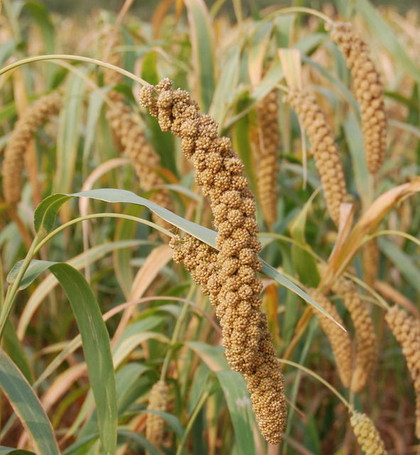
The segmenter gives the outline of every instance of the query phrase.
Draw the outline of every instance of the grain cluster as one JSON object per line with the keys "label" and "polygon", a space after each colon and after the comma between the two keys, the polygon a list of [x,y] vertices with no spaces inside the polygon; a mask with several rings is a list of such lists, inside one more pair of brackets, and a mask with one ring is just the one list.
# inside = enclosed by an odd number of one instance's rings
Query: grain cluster
{"label": "grain cluster", "polygon": [[[320,325],[327,337],[330,343],[337,365],[338,374],[344,386],[349,387],[352,379],[353,357],[351,343],[348,333],[343,330],[333,321],[318,310],[313,307],[314,312],[318,317]],[[329,300],[326,296],[321,293],[318,289],[310,288],[307,293],[320,305],[338,322],[343,325],[342,320],[336,308]]]}
{"label": "grain cluster", "polygon": [[289,103],[295,111],[309,139],[316,166],[320,176],[328,211],[333,221],[338,225],[340,216],[340,205],[345,200],[347,193],[344,173],[337,147],[335,143],[333,134],[324,113],[320,107],[314,95],[308,91],[290,87],[288,94],[284,96],[284,100]]}
{"label": "grain cluster", "polygon": [[354,411],[351,416],[350,421],[355,435],[360,446],[365,453],[365,455],[386,455],[387,453],[383,442],[373,422],[366,414]]}
{"label": "grain cluster", "polygon": [[[167,410],[168,394],[168,386],[166,382],[162,380],[160,380],[153,385],[150,393],[148,406],[147,407],[148,410],[165,412]],[[146,438],[157,447],[162,442],[164,425],[164,420],[158,414],[148,413],[146,423]]]}
{"label": "grain cluster", "polygon": [[386,145],[386,136],[387,128],[382,84],[380,75],[376,68],[374,63],[370,56],[370,50],[368,44],[361,38],[360,34],[356,31],[351,23],[339,22],[335,22],[332,27],[331,35],[332,40],[337,43],[345,58],[347,65],[350,69],[353,81],[353,91],[359,104],[361,109],[362,127],[367,165],[370,173],[375,174],[381,166],[384,160]]}
{"label": "grain cluster", "polygon": [[352,282],[343,278],[339,278],[334,284],[332,288],[335,293],[342,298],[345,305],[351,316],[355,330],[356,342],[356,366],[350,386],[351,390],[358,393],[366,384],[371,374],[376,358],[376,338],[373,323],[370,315],[360,296],[359,292]]}
{"label": "grain cluster", "polygon": [[62,105],[62,96],[57,90],[51,93],[41,97],[30,106],[16,123],[6,147],[4,154],[4,159],[2,167],[3,185],[3,191],[5,200],[12,204],[17,204],[21,198],[21,179],[24,166],[24,155],[35,133],[39,127],[51,117],[58,114]]}
{"label": "grain cluster", "polygon": [[[172,211],[173,205],[169,190],[159,189],[164,183],[158,172],[160,168],[160,158],[146,137],[144,129],[127,104],[123,94],[111,89],[108,95],[111,102],[106,111],[106,117],[111,128],[117,146],[125,155],[129,157],[142,189],[146,191],[156,190],[150,196],[149,200]],[[104,50],[109,62],[119,67],[122,63],[121,54],[114,49],[120,44],[121,38],[119,28],[115,25],[107,25],[106,30],[107,44]],[[104,85],[113,86],[121,83],[122,77],[120,73],[109,69],[104,69]],[[158,224],[167,228],[171,226],[159,217],[153,215],[154,220]]]}
{"label": "grain cluster", "polygon": [[388,310],[385,316],[386,321],[391,330],[398,342],[401,346],[404,357],[405,356],[409,372],[413,381],[416,398],[416,426],[415,431],[417,438],[420,438],[420,322],[395,305]]}
{"label": "grain cluster", "polygon": [[[218,235],[216,240],[218,251],[211,274],[206,271],[207,265],[194,274],[208,278],[207,287],[221,324],[226,357],[232,369],[241,373],[245,378],[255,413],[262,433],[266,440],[272,443],[279,443],[285,425],[286,407],[283,389],[283,377],[278,365],[276,353],[272,344],[266,316],[260,311],[262,284],[256,273],[261,267],[258,257],[261,247],[257,237],[256,207],[254,197],[243,174],[243,164],[232,147],[228,137],[218,137],[218,124],[207,115],[200,113],[197,104],[186,91],[172,88],[173,82],[165,78],[156,86],[143,86],[140,93],[140,102],[157,119],[162,130],[169,131],[181,138],[181,145],[184,153],[193,163],[196,170],[195,179],[209,199]],[[193,266],[198,264],[189,258]]]}
{"label": "grain cluster", "polygon": [[277,185],[278,163],[278,150],[280,143],[278,120],[278,99],[277,90],[271,90],[262,100],[257,103],[257,127],[255,133],[252,137],[256,157],[257,171],[257,182],[258,196],[263,216],[268,225],[273,225],[277,218]]}

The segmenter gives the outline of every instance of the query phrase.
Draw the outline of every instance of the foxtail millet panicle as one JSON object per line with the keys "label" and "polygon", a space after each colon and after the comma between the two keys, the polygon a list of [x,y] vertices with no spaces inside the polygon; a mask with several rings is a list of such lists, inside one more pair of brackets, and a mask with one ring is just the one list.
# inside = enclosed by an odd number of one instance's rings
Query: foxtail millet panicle
{"label": "foxtail millet panicle", "polygon": [[283,99],[290,104],[296,113],[308,136],[311,146],[311,150],[314,157],[316,166],[320,176],[328,210],[331,217],[335,224],[338,225],[340,217],[340,206],[345,200],[347,193],[344,173],[337,147],[335,143],[333,134],[325,116],[313,94],[305,90],[290,87],[287,95]]}
{"label": "foxtail millet panicle", "polygon": [[365,453],[365,455],[388,455],[383,442],[373,422],[366,414],[355,411],[353,411],[350,418],[350,422],[355,435],[360,446]]}
{"label": "foxtail millet panicle", "polygon": [[278,163],[278,150],[280,143],[280,139],[278,121],[278,97],[277,90],[273,89],[256,105],[257,119],[257,123],[252,139],[253,144],[256,157],[257,171],[256,170],[257,181],[258,198],[263,216],[268,225],[273,225],[277,218],[277,185]]}
{"label": "foxtail millet panicle", "polygon": [[[102,29],[100,39],[103,56],[107,64],[108,63],[118,67],[122,67],[122,57],[120,52],[117,52],[116,48],[121,45],[121,33],[118,25],[107,23]],[[123,76],[118,72],[107,68],[103,68],[104,86],[114,86],[122,82]],[[121,98],[122,95],[114,91],[110,92],[111,98]]]}
{"label": "foxtail millet panicle", "polygon": [[359,104],[361,109],[362,127],[367,165],[369,172],[373,174],[377,172],[381,166],[384,160],[386,147],[386,139],[387,127],[382,84],[380,75],[375,66],[370,56],[370,49],[366,42],[361,38],[360,34],[356,31],[351,23],[339,22],[334,22],[331,27],[331,38],[338,46],[343,53],[347,64],[350,69],[353,80],[353,91]]}
{"label": "foxtail millet panicle", "polygon": [[21,177],[24,166],[24,156],[30,142],[38,127],[48,120],[51,117],[58,114],[62,105],[62,96],[58,91],[54,91],[38,99],[26,110],[22,116],[16,123],[6,146],[2,168],[3,184],[3,191],[5,200],[12,204],[16,204],[20,201],[21,195]]}
{"label": "foxtail millet panicle", "polygon": [[[160,166],[160,159],[158,155],[146,138],[145,133],[139,122],[124,101],[120,100],[114,100],[111,107],[107,109],[106,116],[114,135],[124,154],[129,157],[142,189],[146,191],[154,190],[165,183],[157,172]],[[150,200],[172,211],[173,205],[171,196],[168,190],[160,189],[151,194]],[[170,225],[159,217],[154,217],[154,219],[157,223],[167,228]]]}
{"label": "foxtail millet panicle", "polygon": [[[167,384],[164,380],[160,380],[153,385],[150,394],[147,409],[155,411],[167,411],[168,395],[169,389]],[[164,420],[158,415],[151,413],[147,413],[146,426],[146,438],[157,447],[161,444],[163,436]]]}
{"label": "foxtail millet panicle", "polygon": [[[207,283],[207,289],[216,308],[216,312],[221,324],[226,357],[231,368],[243,374],[250,392],[254,411],[262,433],[266,440],[272,443],[280,442],[286,419],[286,406],[283,389],[283,377],[277,362],[276,353],[272,345],[266,317],[260,312],[262,284],[256,274],[261,266],[258,256],[261,246],[256,234],[258,230],[255,201],[243,172],[243,164],[232,148],[230,138],[218,136],[218,124],[207,115],[199,113],[198,105],[185,90],[172,90],[173,83],[168,79],[163,79],[156,87],[149,85],[142,87],[140,94],[140,102],[157,119],[162,130],[171,132],[181,138],[181,144],[184,154],[191,159],[196,170],[195,180],[202,188],[203,194],[208,197],[218,235],[216,241],[218,252]],[[189,252],[187,260],[190,268],[199,265]],[[182,260],[186,259],[182,252],[175,255]],[[207,279],[206,265],[204,265],[203,276]],[[178,241],[177,246],[181,249],[184,244]],[[188,246],[188,251],[195,251]]]}
{"label": "foxtail millet panicle", "polygon": [[418,320],[401,309],[396,304],[385,313],[385,319],[387,323],[402,349],[403,354],[406,358],[407,366],[413,382],[416,398],[416,420],[415,433],[417,438],[420,438],[420,324]]}
{"label": "foxtail millet panicle", "polygon": [[[139,180],[142,189],[148,191],[153,190],[165,183],[157,172],[160,166],[160,158],[146,138],[144,130],[127,105],[123,94],[112,89],[108,94],[111,102],[106,111],[106,117],[110,125],[116,143],[123,153],[129,157],[133,166],[135,173]],[[114,50],[121,43],[121,34],[117,24],[107,24],[104,30],[103,44],[105,59],[116,66],[122,66],[121,54]],[[149,196],[151,201],[170,210],[174,207],[168,190],[160,189]],[[122,75],[115,71],[104,68],[104,85],[114,86],[122,81]],[[166,228],[171,226],[159,217],[152,215],[156,223]]]}
{"label": "foxtail millet panicle", "polygon": [[359,392],[365,385],[371,374],[377,356],[376,349],[376,338],[372,319],[366,307],[363,303],[356,287],[352,282],[342,277],[341,277],[333,284],[332,289],[338,296],[342,298],[345,305],[351,316],[355,330],[356,342],[356,367],[352,377],[350,387],[352,391]]}
{"label": "foxtail millet panicle", "polygon": [[[348,333],[343,331],[336,323],[320,312],[314,307],[312,307],[319,320],[320,325],[329,340],[335,358],[340,379],[345,387],[350,387],[352,378],[353,362],[353,356],[350,339]],[[318,289],[310,288],[307,291],[310,296],[320,305],[338,322],[343,326],[343,322],[336,308],[329,300],[326,296],[321,293]]]}

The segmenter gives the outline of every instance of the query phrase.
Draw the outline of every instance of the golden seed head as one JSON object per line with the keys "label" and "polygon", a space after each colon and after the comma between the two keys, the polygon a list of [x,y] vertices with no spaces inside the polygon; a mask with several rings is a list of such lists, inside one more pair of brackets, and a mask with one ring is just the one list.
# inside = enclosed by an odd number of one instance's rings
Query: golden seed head
{"label": "golden seed head", "polygon": [[386,455],[387,453],[383,442],[372,420],[366,414],[354,411],[351,416],[350,421],[355,435],[360,446],[366,455]]}
{"label": "golden seed head", "polygon": [[257,172],[257,187],[260,204],[264,219],[270,226],[276,221],[277,215],[277,194],[278,150],[280,142],[278,123],[278,109],[277,90],[272,90],[258,103],[256,107],[258,123],[252,136],[252,142],[256,156]]}
{"label": "golden seed head", "polygon": [[[200,113],[196,102],[183,89],[172,90],[172,82],[165,78],[156,87],[144,86],[140,93],[140,103],[156,117],[162,129],[169,131],[181,138],[184,154],[191,159],[196,169],[195,179],[209,199],[218,233],[216,241],[219,253],[207,246],[201,249],[201,243],[188,236],[182,240],[178,238],[171,242],[174,252],[174,260],[183,262],[196,281],[203,286],[203,290],[211,295],[211,300],[216,306],[216,314],[220,321],[226,357],[231,368],[243,374],[247,382],[256,416],[263,436],[269,441],[275,443],[279,442],[285,425],[286,407],[281,374],[265,316],[260,312],[262,284],[256,274],[261,266],[258,256],[261,246],[257,236],[258,228],[255,217],[255,201],[242,170],[243,166],[229,139],[217,137],[218,125],[207,115]],[[268,391],[267,382],[271,383],[271,392]]]}
{"label": "golden seed head", "polygon": [[[353,364],[351,342],[348,333],[343,331],[337,324],[314,308],[313,308],[319,319],[320,325],[328,338],[332,348],[337,365],[338,372],[342,383],[346,387],[350,387],[352,376],[352,368]],[[334,305],[332,305],[328,298],[322,294],[319,290],[310,288],[308,291],[309,295],[319,304],[338,322],[343,326],[343,322],[337,310]]]}
{"label": "golden seed head", "polygon": [[[152,190],[164,184],[164,182],[157,172],[160,166],[160,158],[146,138],[144,130],[129,108],[125,103],[123,99],[115,99],[107,110],[106,117],[110,126],[117,144],[124,154],[130,158],[136,174],[139,180],[141,188],[146,191]],[[170,210],[174,209],[169,191],[161,189],[151,194],[150,200],[155,203]],[[166,228],[171,228],[170,224],[153,214],[153,218],[156,223]]]}
{"label": "golden seed head", "polygon": [[401,346],[404,357],[405,356],[408,368],[413,381],[416,397],[416,436],[420,439],[420,322],[400,308],[396,304],[387,311],[385,318],[386,321],[391,330],[398,342]]}
{"label": "golden seed head", "polygon": [[375,174],[381,166],[384,160],[386,147],[386,137],[387,127],[382,84],[380,76],[372,60],[369,55],[370,51],[369,46],[362,39],[360,35],[353,27],[352,23],[335,22],[332,28],[331,35],[332,40],[337,43],[340,49],[343,53],[353,78],[353,91],[360,105],[362,120],[362,128],[364,140],[367,165],[370,173]]}
{"label": "golden seed head", "polygon": [[[160,380],[154,384],[151,390],[147,409],[157,411],[167,411],[168,393],[168,386],[165,381]],[[157,446],[161,443],[163,435],[164,421],[161,417],[155,414],[148,413],[146,423],[146,438],[155,445]]]}
{"label": "golden seed head", "polygon": [[315,97],[310,92],[291,87],[288,94],[284,97],[285,101],[289,103],[295,111],[309,138],[310,143],[316,166],[319,172],[329,214],[337,226],[339,224],[340,212],[340,206],[345,200],[347,195],[345,179],[344,173],[332,132],[326,119],[325,115],[319,106]]}
{"label": "golden seed head", "polygon": [[16,204],[20,201],[21,195],[21,176],[24,166],[24,155],[32,138],[38,127],[51,117],[59,113],[62,103],[62,97],[60,93],[56,91],[42,97],[33,103],[16,123],[6,147],[4,155],[4,159],[2,167],[3,185],[3,191],[5,200],[10,203]]}
{"label": "golden seed head", "polygon": [[372,319],[366,307],[362,301],[359,292],[352,282],[343,278],[339,278],[333,285],[332,289],[336,294],[342,298],[345,305],[351,316],[355,330],[356,338],[356,367],[352,379],[350,387],[352,391],[359,392],[365,385],[370,376],[377,357],[376,348],[376,338]]}

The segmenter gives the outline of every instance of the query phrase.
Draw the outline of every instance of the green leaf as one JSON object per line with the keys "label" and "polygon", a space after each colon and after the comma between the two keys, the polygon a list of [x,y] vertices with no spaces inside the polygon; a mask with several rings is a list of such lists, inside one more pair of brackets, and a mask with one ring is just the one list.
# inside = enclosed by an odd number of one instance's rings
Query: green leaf
{"label": "green leaf", "polygon": [[[79,141],[80,125],[83,123],[81,114],[84,99],[85,81],[79,74],[71,73],[68,79],[66,92],[59,118],[59,126],[57,140],[57,160],[54,184],[54,192],[67,192],[71,191],[76,171],[76,163]],[[83,71],[81,67],[78,71]]]}
{"label": "green leaf", "polygon": [[106,189],[100,189],[81,192],[68,195],[70,197],[87,197],[113,203],[131,203],[147,207],[155,214],[172,224],[189,233],[200,240],[213,246],[215,245],[216,232],[187,220],[160,206],[143,197],[139,196],[132,192],[126,190],[112,189],[104,188]]}
{"label": "green leaf", "polygon": [[32,371],[30,363],[25,353],[24,346],[18,338],[14,327],[11,321],[7,319],[5,326],[3,341],[5,350],[12,360],[20,370],[29,383],[32,384],[34,380]]}
{"label": "green leaf", "polygon": [[53,194],[42,201],[38,206],[35,211],[34,218],[34,225],[36,233],[39,234],[42,232],[47,233],[52,230],[54,226],[55,220],[57,213],[60,208],[64,203],[73,197],[68,195],[62,194]]}
{"label": "green leaf", "polygon": [[[29,265],[22,280],[21,281],[18,289],[22,290],[28,287],[40,274],[49,269],[50,266],[56,264],[56,262],[40,260],[33,259]],[[13,267],[10,271],[7,277],[8,284],[12,284],[14,282],[23,262],[24,261],[18,261]]]}
{"label": "green leaf", "polygon": [[33,452],[32,452],[24,450],[19,450],[3,446],[0,446],[0,455],[37,455]]}
{"label": "green leaf", "polygon": [[354,179],[358,193],[362,199],[372,200],[371,190],[371,186],[369,184],[370,179],[365,157],[363,140],[363,136],[360,125],[357,121],[354,112],[350,112],[344,124],[344,133],[345,133],[352,161],[352,167],[354,174]]}
{"label": "green leaf", "polygon": [[59,455],[59,450],[56,442],[51,424],[39,400],[30,385],[16,366],[4,352],[0,350],[0,385],[7,396],[15,412],[32,437],[34,445],[39,453],[43,455]]}
{"label": "green leaf", "polygon": [[[95,246],[72,258],[67,263],[75,268],[75,269],[80,270],[101,259],[107,254],[117,249],[124,248],[135,247],[149,242],[142,240],[126,240],[128,241],[111,242]],[[20,339],[23,339],[24,335],[33,315],[44,300],[56,285],[57,281],[53,275],[48,275],[42,282],[32,293],[24,309],[20,315],[19,319],[17,332]]]}
{"label": "green leaf", "polygon": [[[106,188],[81,192],[70,195],[62,195],[58,194],[49,196],[38,207],[35,216],[37,216],[38,209],[43,205],[42,209],[38,215],[42,220],[46,219],[45,214],[48,214],[48,220],[50,223],[54,214],[54,210],[58,211],[60,200],[61,204],[72,197],[91,197],[89,198],[115,203],[130,203],[145,206],[157,215],[170,223],[211,246],[215,249],[216,232],[185,219],[158,205],[129,191]],[[264,261],[262,261],[263,265],[261,271],[280,284],[298,295],[308,303],[312,305],[323,314],[333,320],[329,314],[306,293],[279,272]],[[51,203],[47,202],[51,199]]]}
{"label": "green leaf", "polygon": [[213,43],[211,31],[210,17],[205,4],[203,0],[185,0],[185,4],[188,10],[188,18],[190,27],[191,41],[193,49],[194,67],[197,72],[197,82],[199,93],[199,98],[201,102],[201,107],[204,112],[208,112],[210,107],[215,88]]}
{"label": "green leaf", "polygon": [[219,125],[223,125],[226,114],[233,97],[232,95],[237,84],[239,69],[240,50],[238,46],[233,46],[229,51],[224,64],[221,69],[221,73],[218,79],[218,83],[215,92],[209,113]]}
{"label": "green leaf", "polygon": [[75,317],[82,340],[84,354],[87,366],[91,388],[95,399],[99,431],[103,453],[113,455],[116,450],[117,428],[117,406],[115,378],[110,346],[109,336],[98,304],[89,285],[79,272],[67,264],[55,264],[50,267],[51,272],[56,276],[62,286],[68,298]]}
{"label": "green leaf", "polygon": [[308,211],[311,206],[316,193],[314,193],[305,204],[302,210],[299,211],[294,219],[291,223],[290,228],[291,237],[299,243],[292,243],[292,258],[295,269],[301,282],[310,287],[317,287],[320,278],[316,262],[313,256],[303,248],[308,246],[305,236],[305,231]]}
{"label": "green leaf", "polygon": [[238,451],[241,455],[255,455],[254,430],[256,427],[255,417],[253,413],[249,396],[244,379],[238,372],[230,371],[218,371],[216,374],[222,388],[229,410],[236,437],[236,444]]}
{"label": "green leaf", "polygon": [[86,117],[86,128],[84,144],[83,151],[83,163],[89,162],[90,157],[90,153],[93,147],[98,131],[97,125],[100,117],[100,113],[104,102],[104,94],[102,89],[94,90],[89,96],[89,100],[87,112]]}
{"label": "green leaf", "polygon": [[223,349],[217,346],[211,346],[202,342],[189,342],[185,344],[192,349],[206,364],[216,374],[225,396],[232,422],[235,430],[236,442],[238,450],[241,455],[255,455],[254,435],[254,428],[256,427],[255,418],[252,410],[248,390],[247,392],[245,381],[239,373],[231,371],[223,354]]}
{"label": "green leaf", "polygon": [[137,443],[137,445],[145,449],[151,455],[161,455],[161,451],[159,450],[142,435],[137,432],[130,429],[125,429],[120,427],[118,431],[119,436]]}
{"label": "green leaf", "polygon": [[380,238],[379,241],[380,249],[397,268],[405,278],[411,285],[415,289],[420,293],[420,271],[416,263],[412,258],[399,248],[392,242],[384,238]]}
{"label": "green leaf", "polygon": [[49,15],[47,8],[40,2],[29,1],[25,3],[24,8],[30,11],[31,14],[37,23],[40,29],[43,38],[44,44],[45,54],[51,54],[55,53],[55,34],[54,27]]}

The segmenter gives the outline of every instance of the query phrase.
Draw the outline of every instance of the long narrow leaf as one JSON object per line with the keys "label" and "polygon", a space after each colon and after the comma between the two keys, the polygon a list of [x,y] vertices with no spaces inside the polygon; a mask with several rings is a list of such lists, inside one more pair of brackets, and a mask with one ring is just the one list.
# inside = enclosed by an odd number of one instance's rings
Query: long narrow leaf
{"label": "long narrow leaf", "polygon": [[95,400],[97,410],[99,431],[103,453],[111,455],[115,453],[117,433],[117,407],[115,377],[113,367],[109,337],[99,306],[88,283],[79,272],[67,264],[55,264],[50,267],[51,271],[61,283],[68,298],[77,322],[82,340],[84,354],[88,370],[90,383]]}
{"label": "long narrow leaf", "polygon": [[194,59],[194,65],[198,74],[198,83],[199,97],[201,101],[202,108],[204,112],[208,112],[209,110],[215,87],[214,70],[214,61],[212,35],[210,25],[210,17],[203,0],[184,0],[188,11],[188,15],[191,33],[191,42],[193,47]]}
{"label": "long narrow leaf", "polygon": [[[16,366],[4,352],[0,350],[0,385],[7,396],[15,412],[32,437],[34,446],[36,447],[37,452],[43,455],[59,455],[59,450],[56,442],[51,424],[39,400],[30,385]],[[3,452],[7,454],[13,452]]]}

